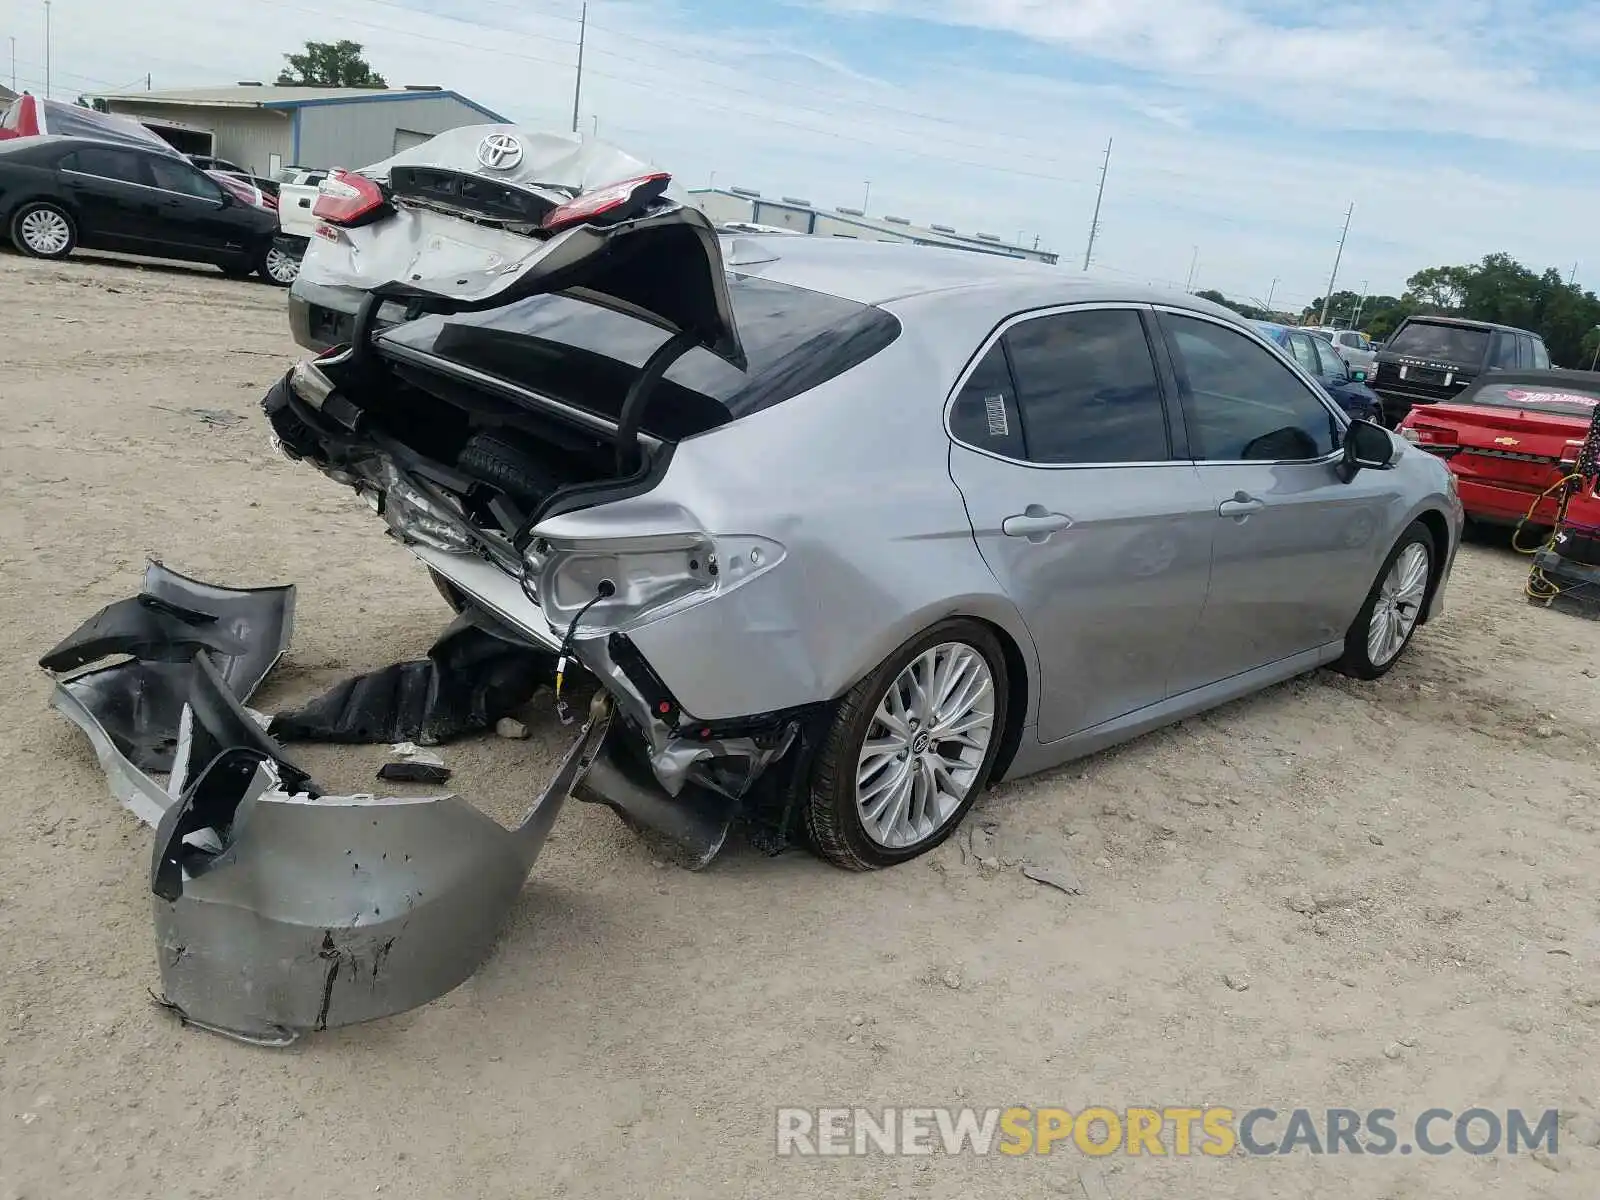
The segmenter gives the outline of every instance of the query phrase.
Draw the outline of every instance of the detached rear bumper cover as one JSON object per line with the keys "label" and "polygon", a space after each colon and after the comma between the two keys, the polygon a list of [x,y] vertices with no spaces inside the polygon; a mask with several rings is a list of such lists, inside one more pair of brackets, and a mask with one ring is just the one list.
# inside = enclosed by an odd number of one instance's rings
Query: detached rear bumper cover
{"label": "detached rear bumper cover", "polygon": [[[139,597],[108,607],[40,661],[48,669],[65,673],[112,652],[135,655],[127,663],[58,677],[53,703],[88,734],[116,797],[157,832],[150,871],[164,1001],[193,1024],[248,1040],[282,1045],[305,1031],[357,1023],[414,1008],[460,985],[482,962],[546,840],[550,827],[607,731],[610,707],[602,701],[553,778],[516,829],[506,829],[457,797],[326,796],[243,705],[286,646],[292,623],[294,589],[235,590],[199,583],[154,564]],[[165,786],[151,775],[171,771]]]}

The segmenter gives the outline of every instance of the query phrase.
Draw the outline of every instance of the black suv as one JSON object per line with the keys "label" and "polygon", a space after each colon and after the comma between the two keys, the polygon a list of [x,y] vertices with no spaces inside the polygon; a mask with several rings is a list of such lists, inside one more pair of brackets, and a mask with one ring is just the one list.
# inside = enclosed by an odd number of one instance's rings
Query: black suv
{"label": "black suv", "polygon": [[1548,370],[1551,362],[1541,336],[1528,331],[1488,322],[1437,316],[1409,316],[1378,353],[1375,374],[1367,383],[1382,399],[1384,424],[1393,429],[1414,406],[1453,400],[1482,372],[1490,370]]}

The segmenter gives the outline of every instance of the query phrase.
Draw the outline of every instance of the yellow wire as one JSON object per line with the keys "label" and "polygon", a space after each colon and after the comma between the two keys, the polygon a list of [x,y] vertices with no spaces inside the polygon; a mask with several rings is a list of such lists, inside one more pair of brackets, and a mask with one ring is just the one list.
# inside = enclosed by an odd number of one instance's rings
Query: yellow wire
{"label": "yellow wire", "polygon": [[1570,474],[1560,479],[1535,498],[1524,517],[1516,524],[1511,540],[1511,545],[1514,550],[1523,554],[1534,554],[1552,543],[1554,535],[1554,529],[1546,541],[1537,546],[1529,548],[1519,544],[1519,538],[1523,528],[1533,517],[1540,503],[1551,494],[1570,482],[1582,478],[1576,474]]}

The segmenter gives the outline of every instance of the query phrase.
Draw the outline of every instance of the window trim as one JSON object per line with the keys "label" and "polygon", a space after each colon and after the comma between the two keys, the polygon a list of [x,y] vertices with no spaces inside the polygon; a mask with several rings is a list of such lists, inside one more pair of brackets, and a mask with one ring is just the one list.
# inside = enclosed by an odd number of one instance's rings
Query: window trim
{"label": "window trim", "polygon": [[[1009,464],[1039,470],[1072,470],[1118,468],[1192,467],[1188,452],[1186,428],[1174,419],[1176,397],[1169,362],[1164,358],[1165,344],[1147,318],[1153,307],[1147,303],[1120,301],[1089,301],[1050,305],[1011,313],[992,329],[962,369],[947,396],[943,410],[944,431],[953,446]],[[996,345],[1000,345],[1018,402],[1018,411],[1026,442],[1026,421],[1009,349],[1001,340],[1010,329],[1025,322],[1046,317],[1098,311],[1132,311],[1139,320],[1159,394],[1169,447],[1169,457],[1163,460],[1068,463],[1048,463],[1016,458],[972,445],[956,436],[950,423],[954,406],[970,378]]]}
{"label": "window trim", "polygon": [[[59,174],[100,181],[154,192],[167,196],[176,196],[221,208],[227,206],[223,202],[186,192],[177,191],[153,185],[59,166],[55,167]],[[218,184],[219,192],[223,191]],[[141,156],[141,164],[145,161]],[[131,151],[136,154],[140,152]]]}
{"label": "window trim", "polygon": [[[1168,304],[1154,304],[1159,329],[1167,342],[1179,391],[1179,408],[1187,425],[1188,401],[1183,394],[1188,385],[1186,375],[1180,373],[1181,355],[1172,343],[1173,333],[1159,318],[1163,314],[1192,318],[1241,334],[1265,349],[1290,370],[1322,408],[1334,416],[1342,435],[1348,431],[1351,419],[1316,380],[1311,378],[1292,358],[1284,347],[1280,347],[1255,330],[1242,324],[1216,318],[1209,314]],[[1249,465],[1253,466],[1330,464],[1343,458],[1342,437],[1329,454],[1309,459],[1203,459],[1194,457],[1192,451],[1188,461],[1197,467],[1232,465]]]}

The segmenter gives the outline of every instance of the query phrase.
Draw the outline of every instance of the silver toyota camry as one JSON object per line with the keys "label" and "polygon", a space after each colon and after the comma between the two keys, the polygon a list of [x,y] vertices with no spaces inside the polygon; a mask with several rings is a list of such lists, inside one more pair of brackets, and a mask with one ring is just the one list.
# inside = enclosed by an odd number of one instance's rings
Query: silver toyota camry
{"label": "silver toyota camry", "polygon": [[[1350,421],[1297,365],[1224,308],[992,256],[796,236],[722,236],[655,171],[592,187],[635,162],[571,139],[498,127],[452,132],[377,167],[329,175],[297,289],[347,322],[340,343],[281,378],[262,401],[283,452],[363,496],[389,533],[424,564],[456,615],[425,662],[400,662],[263,723],[245,705],[290,642],[294,588],[226,588],[153,564],[138,596],[104,608],[39,661],[56,676],[55,704],[86,732],[116,797],[155,830],[151,885],[164,1002],[191,1024],[269,1044],[415,1007],[461,983],[489,951],[568,796],[605,805],[697,867],[713,859],[736,821],[767,848],[802,839],[829,861],[856,870],[903,862],[948,838],[987,783],[1027,775],[1328,663],[1365,680],[1390,670],[1419,625],[1438,613],[1463,519],[1445,464],[1372,424]],[[485,726],[548,680],[576,736],[518,826],[505,828],[457,796],[330,795],[284,748],[291,740],[431,741]]]}
{"label": "silver toyota camry", "polygon": [[[997,257],[837,239],[723,236],[652,174],[573,201],[551,194],[537,235],[472,226],[418,194],[411,174],[350,180],[301,278],[354,296],[356,341],[298,368],[265,402],[285,451],[369,496],[393,534],[430,567],[449,601],[598,679],[609,728],[575,793],[674,836],[708,859],[740,812],[803,835],[824,858],[851,869],[894,865],[947,838],[987,783],[1038,771],[1328,663],[1368,680],[1385,673],[1440,604],[1463,518],[1447,469],[1374,425],[1348,421],[1308,375],[1225,308]],[[445,228],[455,257],[430,263]],[[472,228],[479,260],[459,248]]]}

